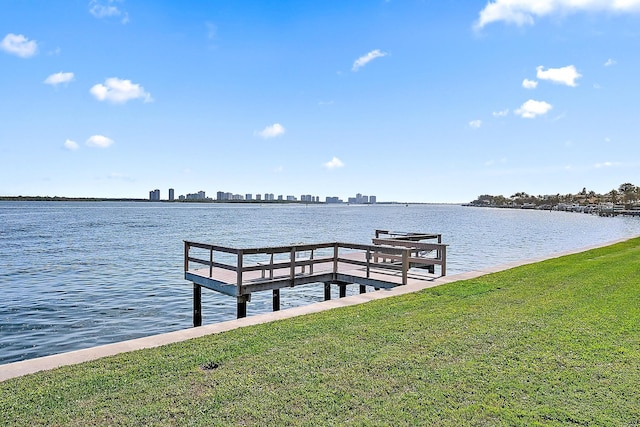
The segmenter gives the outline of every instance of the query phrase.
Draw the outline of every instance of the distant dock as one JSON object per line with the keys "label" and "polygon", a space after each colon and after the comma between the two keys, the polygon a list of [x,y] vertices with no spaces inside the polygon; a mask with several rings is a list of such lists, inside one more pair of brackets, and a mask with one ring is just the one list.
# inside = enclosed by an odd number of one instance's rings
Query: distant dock
{"label": "distant dock", "polygon": [[[189,241],[184,241],[184,265],[185,279],[193,283],[193,326],[202,326],[201,292],[203,287],[236,298],[237,302],[237,318],[245,317],[252,293],[271,290],[273,298],[273,310],[277,312],[280,308],[280,289],[315,283],[324,284],[324,300],[331,300],[331,285],[338,285],[340,298],[346,296],[346,287],[351,284],[358,285],[360,293],[367,293],[367,286],[375,290],[392,288],[418,281],[432,280],[446,275],[446,244],[441,243],[441,234],[392,232],[385,230],[376,230],[371,245],[339,242],[256,248],[234,248]],[[436,276],[436,265],[440,271]]]}

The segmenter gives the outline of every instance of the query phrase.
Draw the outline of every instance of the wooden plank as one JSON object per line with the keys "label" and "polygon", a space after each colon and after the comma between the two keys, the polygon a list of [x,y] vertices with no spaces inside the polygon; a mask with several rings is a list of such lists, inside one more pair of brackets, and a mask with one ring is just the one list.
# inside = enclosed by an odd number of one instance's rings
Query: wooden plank
{"label": "wooden plank", "polygon": [[296,251],[301,252],[313,250],[322,249],[332,248],[334,245],[334,243],[319,243],[317,244],[306,244],[286,246],[265,247],[253,248],[244,248],[243,251],[246,254],[265,254],[290,253],[292,248],[296,248]]}
{"label": "wooden plank", "polygon": [[216,280],[211,279],[204,276],[196,275],[186,271],[185,275],[185,279],[201,286],[230,296],[236,296],[236,287],[227,283]]}
{"label": "wooden plank", "polygon": [[[244,295],[243,288],[242,290],[243,280],[243,253],[241,250],[237,255],[237,283],[236,281],[237,289],[237,295],[240,296]],[[246,314],[246,305],[245,307],[245,316]]]}
{"label": "wooden plank", "polygon": [[188,243],[190,247],[194,247],[202,249],[210,250],[227,253],[234,254],[238,253],[239,249],[208,244],[189,241],[185,241],[185,243]]}
{"label": "wooden plank", "polygon": [[336,244],[342,249],[349,249],[361,251],[365,251],[369,249],[375,250],[379,250],[385,252],[393,254],[401,254],[403,249],[399,249],[391,247],[381,247],[373,245],[362,244],[342,243],[343,242]]}
{"label": "wooden plank", "polygon": [[[412,264],[435,265],[443,265],[443,260],[435,258],[419,257],[409,257],[409,263]],[[374,257],[385,258],[393,261],[402,262],[403,260],[403,256],[389,255],[384,256],[377,253],[373,253]],[[379,266],[384,269],[385,263],[380,263]]]}
{"label": "wooden plank", "polygon": [[441,243],[441,234],[435,233],[423,233],[401,232],[397,232],[386,230],[375,230],[375,238],[381,238],[381,235],[387,235],[386,239],[396,239],[411,240],[418,241],[416,240],[438,239],[438,243]]}
{"label": "wooden plank", "polygon": [[431,243],[415,242],[399,240],[387,239],[371,239],[375,246],[394,246],[401,247],[418,249],[423,250],[437,250],[446,249],[446,244]]}
{"label": "wooden plank", "polygon": [[399,283],[395,283],[388,280],[383,280],[372,278],[361,277],[357,275],[339,273],[335,279],[348,283],[361,284],[381,289],[393,288],[399,285]]}
{"label": "wooden plank", "polygon": [[291,284],[292,288],[294,286],[295,272],[295,261],[296,251],[294,247],[292,247],[290,254],[290,276]]}
{"label": "wooden plank", "polygon": [[192,257],[188,257],[188,261],[197,263],[202,265],[229,270],[232,271],[236,271],[236,267],[232,265],[214,262],[213,262]]}
{"label": "wooden plank", "polygon": [[402,261],[402,284],[405,285],[407,284],[407,275],[409,268],[409,261],[408,261],[410,253],[410,250],[406,250],[403,254]]}
{"label": "wooden plank", "polygon": [[[251,293],[291,287],[291,283],[289,278],[287,275],[286,277],[277,279],[260,282],[245,283],[243,287],[244,287],[246,293]],[[327,273],[314,275],[313,277],[307,276],[299,276],[295,278],[294,287],[298,286],[324,282],[325,281],[330,281],[334,279],[334,274],[329,272]]]}

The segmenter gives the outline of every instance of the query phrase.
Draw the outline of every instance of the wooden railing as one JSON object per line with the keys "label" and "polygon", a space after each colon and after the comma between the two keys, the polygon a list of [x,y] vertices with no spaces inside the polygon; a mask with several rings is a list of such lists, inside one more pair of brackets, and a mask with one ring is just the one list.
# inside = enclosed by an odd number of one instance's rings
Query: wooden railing
{"label": "wooden railing", "polygon": [[[287,270],[292,285],[298,271],[305,273],[309,269],[309,275],[313,275],[315,266],[332,263],[330,271],[338,275],[340,265],[352,265],[364,267],[368,279],[372,269],[402,271],[402,284],[407,284],[407,275],[410,268],[428,265],[441,265],[442,275],[446,275],[446,245],[393,239],[373,239],[373,245],[342,243],[337,242],[331,243],[308,244],[274,247],[250,248],[234,248],[189,241],[184,241],[184,270],[189,272],[191,263],[208,267],[209,278],[214,277],[214,269],[222,269],[235,272],[239,295],[242,294],[243,272],[260,271],[264,280],[274,280],[274,271],[280,271],[279,279],[283,279],[281,272]],[[195,256],[190,252],[194,248],[204,250],[204,255]],[[425,257],[419,255],[427,251],[434,253],[435,257]],[[363,255],[357,256],[359,251]]]}
{"label": "wooden railing", "polygon": [[[442,277],[446,275],[446,245],[442,244],[442,235],[430,233],[418,233],[398,232],[376,229],[375,232],[375,238],[371,240],[374,245],[409,248],[413,250],[410,264],[419,268],[423,266],[428,268],[433,274],[435,265],[440,265]],[[437,243],[424,243],[423,240],[437,240]],[[399,260],[392,257],[390,261],[398,262]]]}
{"label": "wooden railing", "polygon": [[[388,239],[374,239],[374,245],[342,243],[300,244],[288,246],[239,249],[189,241],[184,242],[184,262],[185,278],[193,282],[193,312],[194,326],[202,325],[201,288],[205,287],[237,298],[238,318],[245,317],[247,304],[253,292],[273,290],[273,311],[280,310],[280,288],[321,282],[325,285],[325,300],[331,299],[330,284],[339,284],[341,297],[346,296],[346,285],[352,283],[359,284],[361,293],[365,292],[366,285],[376,289],[408,284],[409,270],[413,267],[441,265],[441,274],[446,275],[446,245],[403,239]],[[191,269],[192,264],[207,267]],[[427,252],[436,256],[423,256]],[[397,283],[399,275],[402,283]]]}

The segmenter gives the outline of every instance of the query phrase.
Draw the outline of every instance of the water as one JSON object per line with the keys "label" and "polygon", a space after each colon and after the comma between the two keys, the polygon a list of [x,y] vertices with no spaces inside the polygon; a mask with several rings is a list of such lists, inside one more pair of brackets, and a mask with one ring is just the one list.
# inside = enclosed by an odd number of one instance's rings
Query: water
{"label": "water", "polygon": [[[640,218],[602,218],[583,214],[521,210],[471,208],[449,205],[304,206],[300,205],[128,203],[110,202],[0,202],[0,364],[191,327],[192,318],[192,284],[183,279],[183,239],[239,247],[267,246],[334,241],[369,243],[375,229],[443,233],[443,242],[450,245],[447,254],[449,274],[555,253],[640,234]],[[236,299],[203,289],[203,323],[208,324],[236,318]],[[282,290],[282,309],[322,300],[322,286]],[[255,293],[248,307],[248,315],[271,310],[271,293]]]}

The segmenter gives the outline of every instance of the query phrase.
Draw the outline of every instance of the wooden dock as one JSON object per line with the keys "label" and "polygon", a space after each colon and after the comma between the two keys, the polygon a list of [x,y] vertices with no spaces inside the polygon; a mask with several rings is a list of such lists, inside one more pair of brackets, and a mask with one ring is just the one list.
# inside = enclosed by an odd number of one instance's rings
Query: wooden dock
{"label": "wooden dock", "polygon": [[[189,241],[184,242],[184,261],[185,279],[193,283],[193,326],[202,326],[201,295],[202,287],[237,298],[237,318],[245,317],[248,303],[252,293],[271,290],[273,294],[273,311],[280,310],[280,289],[315,283],[323,284],[325,301],[331,299],[331,285],[338,285],[341,297],[346,296],[346,285],[357,284],[361,293],[366,292],[367,286],[376,290],[405,285],[414,280],[430,280],[446,275],[446,245],[441,243],[441,235],[422,233],[396,233],[377,229],[371,245],[339,242],[256,248],[234,248]],[[435,266],[439,267],[440,276],[435,275]],[[437,243],[428,243],[424,240],[437,240]]]}

